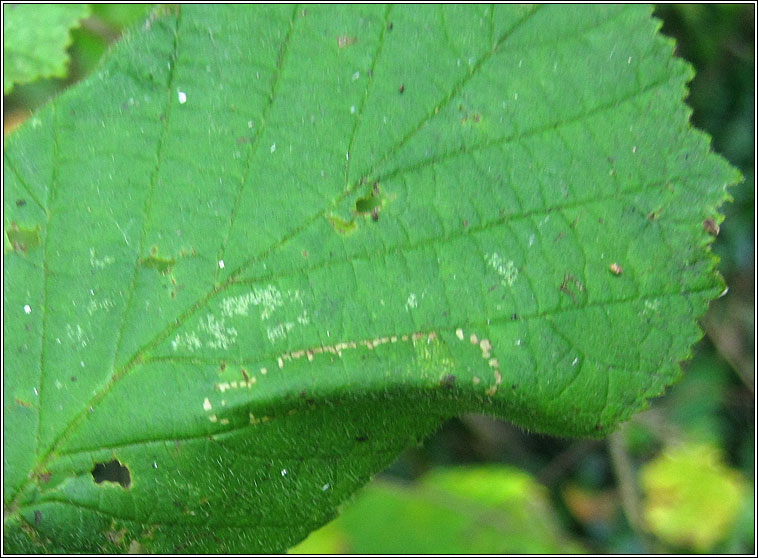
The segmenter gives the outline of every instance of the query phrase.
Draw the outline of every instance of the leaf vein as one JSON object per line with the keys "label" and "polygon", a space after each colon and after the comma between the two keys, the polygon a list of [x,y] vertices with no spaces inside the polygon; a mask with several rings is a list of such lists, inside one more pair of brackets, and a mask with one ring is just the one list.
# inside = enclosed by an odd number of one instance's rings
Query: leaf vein
{"label": "leaf vein", "polygon": [[[234,204],[228,227],[224,235],[217,260],[223,260],[227,243],[233,227],[252,165],[252,161],[256,152],[266,126],[268,113],[274,103],[281,77],[291,37],[294,31],[294,26],[296,19],[298,6],[294,5],[287,32],[280,48],[276,70],[269,94],[269,101],[264,108],[260,125],[256,127],[256,133],[249,150],[242,178],[238,187]],[[216,281],[217,283],[221,268],[216,268]]]}

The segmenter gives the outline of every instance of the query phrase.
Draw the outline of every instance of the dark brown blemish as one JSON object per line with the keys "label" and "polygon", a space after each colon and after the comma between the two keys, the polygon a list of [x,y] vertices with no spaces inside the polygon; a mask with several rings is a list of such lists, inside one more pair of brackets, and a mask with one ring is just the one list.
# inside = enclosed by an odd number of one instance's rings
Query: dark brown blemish
{"label": "dark brown blemish", "polygon": [[368,436],[366,435],[358,435],[360,436],[356,436],[355,439],[358,442],[364,442],[368,440]]}
{"label": "dark brown blemish", "polygon": [[393,23],[391,22],[389,22],[387,28],[388,31],[392,31],[393,29]]}
{"label": "dark brown blemish", "polygon": [[584,290],[583,284],[567,272],[565,272],[563,280],[559,288],[559,290],[569,295],[574,303],[574,304],[578,304],[577,303],[574,293],[569,289],[569,284],[573,284],[577,288],[579,292],[583,292]]}
{"label": "dark brown blemish", "polygon": [[454,386],[456,378],[455,375],[449,374],[440,379],[440,385],[445,388],[451,388]]}
{"label": "dark brown blemish", "polygon": [[404,91],[404,85],[402,84],[401,83],[398,89],[398,91],[401,95]]}
{"label": "dark brown blemish", "polygon": [[37,510],[34,510],[34,521],[35,525],[39,525],[41,522],[42,516],[41,511]]}
{"label": "dark brown blemish", "polygon": [[16,202],[15,201],[17,207],[22,207],[26,205],[26,200],[22,199],[17,199]]}
{"label": "dark brown blemish", "polygon": [[709,234],[715,237],[719,234],[720,230],[719,226],[713,218],[708,218],[703,221],[702,225],[703,229]]}

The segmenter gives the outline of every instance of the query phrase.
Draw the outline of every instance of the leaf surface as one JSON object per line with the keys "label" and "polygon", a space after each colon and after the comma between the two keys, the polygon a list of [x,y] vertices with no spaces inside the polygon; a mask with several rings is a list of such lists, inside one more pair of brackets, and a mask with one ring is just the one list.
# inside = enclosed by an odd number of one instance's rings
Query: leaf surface
{"label": "leaf surface", "polygon": [[47,105],[5,143],[5,305],[4,486],[6,551],[157,552],[247,552],[284,550],[333,517],[339,503],[447,417],[469,410],[494,414],[536,431],[571,436],[606,434],[678,377],[678,363],[700,336],[695,320],[723,288],[709,251],[708,219],[721,221],[716,209],[739,174],[709,151],[708,137],[691,129],[683,99],[692,70],[673,55],[644,6],[472,6],[189,6],[153,17],[118,44],[97,74]]}
{"label": "leaf surface", "polygon": [[78,26],[81,19],[89,16],[90,8],[88,4],[25,4],[19,5],[3,4],[3,22],[4,94],[8,94],[15,84],[29,83],[43,77],[65,77],[69,59],[66,50],[71,41],[70,30]]}

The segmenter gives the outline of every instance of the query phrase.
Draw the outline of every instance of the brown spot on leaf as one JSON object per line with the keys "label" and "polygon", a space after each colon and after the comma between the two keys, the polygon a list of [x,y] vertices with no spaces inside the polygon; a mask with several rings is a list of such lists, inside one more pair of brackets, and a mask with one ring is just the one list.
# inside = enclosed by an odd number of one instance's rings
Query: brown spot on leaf
{"label": "brown spot on leaf", "polygon": [[452,388],[454,385],[456,379],[455,375],[450,374],[443,376],[440,380],[440,385],[445,388]]}
{"label": "brown spot on leaf", "polygon": [[709,234],[715,237],[719,234],[720,230],[719,226],[713,218],[708,218],[703,221],[702,225],[703,229]]}
{"label": "brown spot on leaf", "polygon": [[20,251],[24,253],[40,245],[40,227],[30,228],[20,228],[16,223],[12,222],[6,230],[6,236],[9,244],[16,253]]}
{"label": "brown spot on leaf", "polygon": [[107,531],[105,535],[107,539],[111,542],[115,544],[120,544],[123,538],[126,533],[126,529],[122,529],[118,531]]}

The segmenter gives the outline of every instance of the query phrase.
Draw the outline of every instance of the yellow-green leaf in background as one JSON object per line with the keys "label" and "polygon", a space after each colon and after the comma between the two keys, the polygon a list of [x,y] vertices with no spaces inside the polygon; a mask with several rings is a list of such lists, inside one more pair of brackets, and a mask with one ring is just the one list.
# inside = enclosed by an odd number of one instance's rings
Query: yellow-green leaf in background
{"label": "yellow-green leaf in background", "polygon": [[739,510],[743,491],[743,481],[739,473],[723,463],[721,456],[716,448],[708,445],[686,445],[664,454],[646,465],[641,472],[641,484],[645,493],[644,518],[650,530],[658,537],[670,544],[693,549],[698,552],[707,552],[726,535]]}
{"label": "yellow-green leaf in background", "polygon": [[336,552],[362,554],[406,553],[421,554],[554,553],[579,553],[585,550],[562,533],[553,515],[545,489],[526,473],[506,466],[478,466],[434,470],[417,484],[407,485],[385,481],[374,482],[361,492],[352,503],[345,506],[339,518],[316,532],[289,552],[294,553],[320,554]]}

